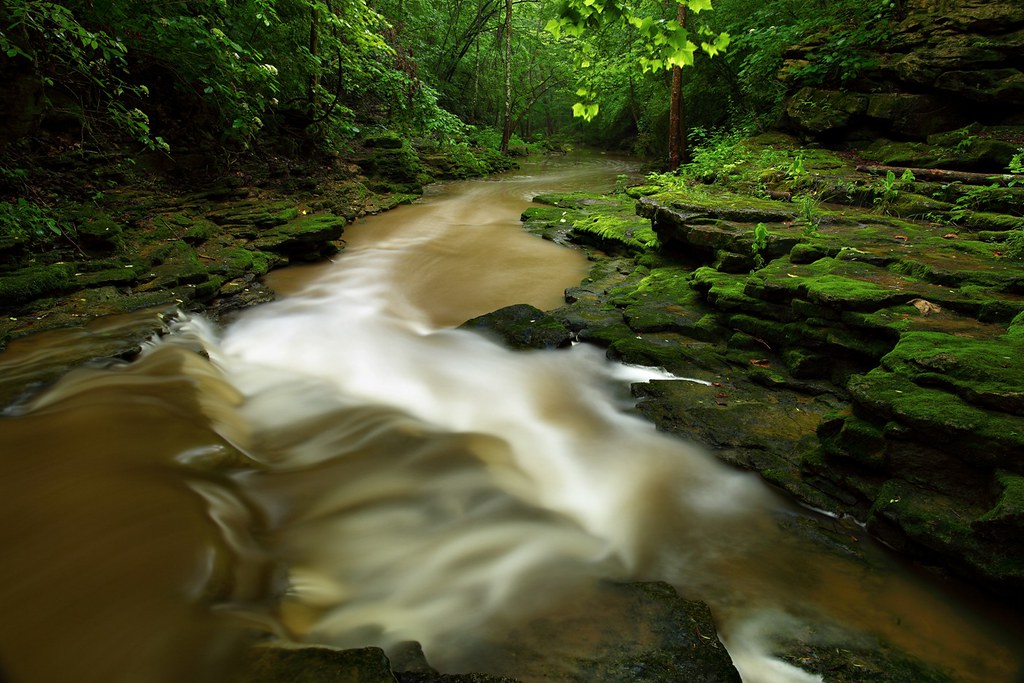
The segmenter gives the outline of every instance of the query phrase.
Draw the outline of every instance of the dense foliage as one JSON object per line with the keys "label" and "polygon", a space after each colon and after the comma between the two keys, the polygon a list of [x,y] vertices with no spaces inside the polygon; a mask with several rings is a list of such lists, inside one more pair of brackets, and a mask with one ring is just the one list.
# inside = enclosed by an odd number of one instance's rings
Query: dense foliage
{"label": "dense foliage", "polygon": [[607,146],[628,146],[656,158],[664,157],[672,79],[665,70],[685,65],[684,88],[689,129],[763,127],[775,121],[786,84],[778,77],[788,45],[829,31],[808,61],[784,73],[791,83],[847,82],[872,61],[872,48],[886,37],[889,19],[900,12],[895,0],[837,0],[716,0],[712,9],[710,0],[644,1],[628,5],[617,0],[443,0],[378,0],[192,0],[174,3],[137,3],[126,0],[1,0],[0,13],[0,71],[15,102],[6,138],[44,127],[93,141],[125,133],[152,150],[183,142],[210,142],[244,148],[265,133],[296,134],[334,149],[369,126],[382,126],[406,135],[466,141],[466,125],[508,130],[524,139],[560,134]]}

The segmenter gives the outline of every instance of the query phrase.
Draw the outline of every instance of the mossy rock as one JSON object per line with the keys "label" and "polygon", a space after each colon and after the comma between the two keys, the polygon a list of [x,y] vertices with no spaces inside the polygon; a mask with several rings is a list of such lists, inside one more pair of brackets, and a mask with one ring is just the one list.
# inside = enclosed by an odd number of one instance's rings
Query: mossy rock
{"label": "mossy rock", "polygon": [[99,287],[111,285],[120,286],[129,286],[138,281],[140,275],[138,270],[132,265],[125,265],[94,272],[75,273],[74,280],[75,284],[80,287]]}
{"label": "mossy rock", "polygon": [[610,297],[610,302],[622,306],[651,300],[681,303],[691,303],[696,301],[695,291],[690,282],[691,273],[688,269],[676,266],[656,267],[646,272],[633,271],[641,276],[638,281],[624,285]]}
{"label": "mossy rock", "polygon": [[972,405],[1024,417],[1024,343],[1011,338],[999,340],[975,339],[936,332],[906,332],[896,346],[881,362],[884,369],[911,377],[916,385],[940,388],[955,394]]}
{"label": "mossy rock", "polygon": [[76,214],[76,235],[85,246],[103,247],[111,249],[119,247],[122,243],[122,226],[109,214],[93,207],[82,207]]}
{"label": "mossy rock", "polygon": [[[299,215],[299,211],[293,202],[287,201],[267,202],[255,200],[248,200],[229,204],[224,207],[207,213],[206,218],[217,225],[230,227],[247,226],[259,231],[285,224]],[[187,229],[191,226],[183,226]]]}
{"label": "mossy rock", "polygon": [[344,218],[331,214],[310,214],[288,222],[270,231],[252,242],[251,247],[256,250],[288,253],[316,251],[326,243],[341,238],[346,222]]}
{"label": "mossy rock", "polygon": [[520,221],[525,223],[530,221],[557,222],[568,216],[568,211],[560,207],[550,206],[532,206],[524,210],[520,217]]}
{"label": "mossy rock", "polygon": [[1004,232],[1024,230],[1024,217],[1010,215],[999,213],[972,211],[964,215],[959,222],[965,227],[977,231],[989,231]]}
{"label": "mossy rock", "polygon": [[866,642],[864,635],[846,634],[839,639],[837,645],[826,644],[835,641],[836,634],[817,636],[812,634],[802,642],[785,641],[777,646],[782,659],[808,672],[821,675],[826,683],[910,683],[955,683],[954,678],[944,670],[898,652],[878,642]]}
{"label": "mossy rock", "polygon": [[265,274],[279,261],[281,257],[268,253],[237,246],[233,246],[222,250],[210,252],[210,256],[214,259],[214,264],[207,269],[211,274],[220,275],[231,281],[248,273],[259,275]]}
{"label": "mossy rock", "polygon": [[650,221],[641,218],[636,215],[633,201],[626,203],[597,203],[586,205],[580,209],[579,215],[572,223],[572,229],[576,236],[581,237],[585,236],[595,240],[599,246],[613,250],[622,249],[628,252],[639,253],[658,247],[658,238],[651,226]]}
{"label": "mossy rock", "polygon": [[1018,600],[1024,585],[1024,557],[1019,535],[1004,543],[979,532],[984,530],[984,523],[975,522],[987,518],[983,500],[981,505],[961,497],[953,498],[898,480],[889,480],[881,489],[867,519],[869,531],[897,549],[933,562],[938,561],[971,580],[983,583],[992,590]]}
{"label": "mossy rock", "polygon": [[204,219],[197,219],[192,222],[183,235],[182,240],[189,244],[194,246],[205,242],[216,236],[220,231],[216,225],[211,221]]}
{"label": "mossy rock", "polygon": [[205,281],[208,277],[207,268],[200,260],[196,251],[185,242],[179,240],[174,242],[162,245],[151,252],[148,257],[152,266],[149,273],[138,275],[147,282],[139,287],[140,291],[150,291],[160,289],[169,289],[191,284],[197,284]]}
{"label": "mossy rock", "polygon": [[366,147],[373,149],[400,149],[406,144],[404,139],[395,133],[387,132],[383,132],[369,135],[362,140],[362,144]]}
{"label": "mossy rock", "polygon": [[817,135],[833,132],[847,127],[860,115],[864,114],[868,107],[868,98],[857,94],[812,88],[803,88],[792,95],[786,102],[785,111],[790,122],[799,130]]}
{"label": "mossy rock", "polygon": [[860,150],[860,155],[864,158],[888,166],[907,166],[925,168],[933,168],[939,165],[940,154],[932,145],[922,142],[899,142],[878,138],[870,145]]}
{"label": "mossy rock", "polygon": [[793,219],[797,213],[796,208],[770,200],[728,193],[713,193],[698,196],[688,192],[671,191],[641,198],[637,204],[637,211],[640,215],[650,218],[657,218],[659,209],[669,209],[686,219],[702,217],[716,218],[739,223],[781,223]]}
{"label": "mossy rock", "polygon": [[532,306],[525,304],[517,304],[471,319],[459,327],[496,336],[513,349],[549,349],[566,347],[570,345],[572,337],[568,329],[552,316]]}
{"label": "mossy rock", "polygon": [[[674,588],[662,582],[610,585],[608,589],[619,594],[628,622],[627,629],[633,637],[617,647],[605,647],[603,651],[577,662],[571,680],[593,683],[662,683],[666,681],[700,681],[704,683],[740,683],[740,677],[724,647],[719,640],[709,607],[705,603],[680,597]],[[552,624],[555,631],[572,625]],[[538,623],[537,628],[544,629],[547,625]]]}
{"label": "mossy rock", "polygon": [[797,298],[829,308],[845,311],[871,311],[905,302],[914,296],[895,286],[903,281],[890,273],[869,264],[837,258],[822,258],[808,265],[794,264],[787,259],[776,260],[750,276],[746,290],[748,294],[775,301],[787,301]]}
{"label": "mossy rock", "polygon": [[998,472],[995,478],[999,491],[997,501],[993,507],[973,522],[972,527],[976,532],[998,543],[1020,544],[1024,538],[1024,476],[1003,470]]}
{"label": "mossy rock", "polygon": [[580,210],[602,205],[607,206],[619,206],[623,204],[622,200],[604,195],[585,192],[572,192],[568,193],[543,193],[533,196],[532,202],[567,209]]}
{"label": "mossy rock", "polygon": [[13,306],[64,292],[74,287],[74,264],[59,263],[50,265],[31,266],[0,275],[0,300],[6,306]]}
{"label": "mossy rock", "polygon": [[728,368],[728,363],[725,359],[718,345],[697,341],[674,332],[662,332],[638,333],[634,333],[617,339],[609,346],[607,354],[609,358],[622,362],[637,365],[662,368],[676,375],[689,376],[700,370],[723,372]]}
{"label": "mossy rock", "polygon": [[394,137],[381,137],[374,140],[375,144],[368,146],[364,152],[355,155],[354,160],[371,180],[371,186],[389,191],[411,192],[421,189],[423,185],[430,181],[430,176],[425,171],[416,153],[409,144],[400,139],[398,146],[394,146]]}
{"label": "mossy rock", "polygon": [[380,648],[366,648],[354,650],[335,650],[324,648],[310,647],[291,649],[272,647],[257,647],[252,649],[238,670],[227,680],[234,683],[280,683],[284,681],[307,683],[397,683],[387,658]]}
{"label": "mossy rock", "polygon": [[980,467],[1019,467],[1017,453],[1024,452],[1024,418],[983,409],[969,403],[956,394],[937,388],[922,386],[905,374],[878,368],[863,375],[851,379],[847,387],[855,404],[881,421],[895,421],[907,427],[907,436],[928,443],[941,440],[945,448],[955,450],[964,458]]}
{"label": "mossy rock", "polygon": [[222,276],[212,275],[203,281],[199,282],[194,285],[194,294],[192,298],[199,301],[208,301],[219,294],[222,286],[227,282],[226,278]]}

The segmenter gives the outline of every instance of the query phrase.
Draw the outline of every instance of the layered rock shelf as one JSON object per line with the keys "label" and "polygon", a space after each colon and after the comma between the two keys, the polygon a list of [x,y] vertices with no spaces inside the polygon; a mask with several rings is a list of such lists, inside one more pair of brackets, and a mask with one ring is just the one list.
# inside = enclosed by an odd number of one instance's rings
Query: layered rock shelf
{"label": "layered rock shelf", "polygon": [[[776,188],[762,195],[789,198],[794,186],[814,188],[837,203],[836,187],[844,187],[844,204],[817,201],[810,211],[796,201],[763,199],[713,186],[635,187],[628,196],[553,195],[536,198],[547,204],[524,213],[525,228],[548,238],[573,240],[589,248],[594,265],[590,279],[567,292],[567,305],[538,320],[550,338],[552,320],[580,340],[606,346],[610,357],[633,363],[659,366],[687,379],[658,381],[635,387],[640,411],[664,429],[706,445],[725,460],[752,470],[811,506],[854,517],[882,541],[944,571],[949,570],[1015,601],[1024,596],[1024,392],[1024,264],[1006,254],[1008,240],[1020,220],[1019,187],[992,188],[987,204],[976,204],[972,214],[986,214],[986,222],[951,221],[947,185],[908,178],[895,187],[831,154],[818,151],[799,181],[776,174]],[[928,218],[919,206],[935,201]]]}

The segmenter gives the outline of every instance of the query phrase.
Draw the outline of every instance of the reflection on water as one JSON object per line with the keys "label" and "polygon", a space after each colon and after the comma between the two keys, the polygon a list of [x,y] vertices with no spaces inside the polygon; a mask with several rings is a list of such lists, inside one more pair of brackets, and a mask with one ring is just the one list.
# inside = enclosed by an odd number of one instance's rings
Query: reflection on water
{"label": "reflection on water", "polygon": [[[133,365],[79,371],[0,422],[0,604],[0,657],[13,681],[219,681],[252,631],[301,642],[343,647],[420,640],[433,664],[444,670],[483,670],[545,681],[556,669],[516,655],[585,656],[602,643],[644,639],[634,625],[615,621],[622,600],[602,586],[601,579],[659,579],[710,603],[731,653],[748,683],[820,680],[771,657],[772,642],[813,631],[822,643],[848,647],[852,632],[881,633],[900,648],[957,670],[956,681],[1014,681],[1018,664],[1015,641],[865,547],[869,561],[845,559],[785,531],[802,515],[759,483],[622,411],[621,386],[639,373],[608,364],[594,348],[517,354],[449,326],[504,305],[525,301],[547,308],[559,303],[561,289],[580,280],[582,258],[519,232],[516,220],[532,193],[610,179],[630,166],[611,159],[586,165],[556,164],[540,176],[455,184],[417,204],[366,221],[348,233],[349,246],[336,264],[318,269],[285,300],[247,312],[223,332],[188,317]],[[570,628],[536,629],[545,619]]]}

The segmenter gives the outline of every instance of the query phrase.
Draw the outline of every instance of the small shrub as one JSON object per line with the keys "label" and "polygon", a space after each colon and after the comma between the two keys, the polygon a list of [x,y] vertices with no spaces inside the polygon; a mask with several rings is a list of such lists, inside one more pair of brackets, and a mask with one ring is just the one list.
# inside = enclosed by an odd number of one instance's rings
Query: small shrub
{"label": "small shrub", "polygon": [[48,208],[39,205],[20,197],[16,202],[0,202],[0,238],[20,242],[48,242],[64,234],[61,225]]}
{"label": "small shrub", "polygon": [[767,245],[767,239],[769,235],[769,231],[767,227],[764,223],[757,223],[754,230],[754,235],[751,247],[754,260],[754,271],[762,268],[765,264],[763,253]]}

